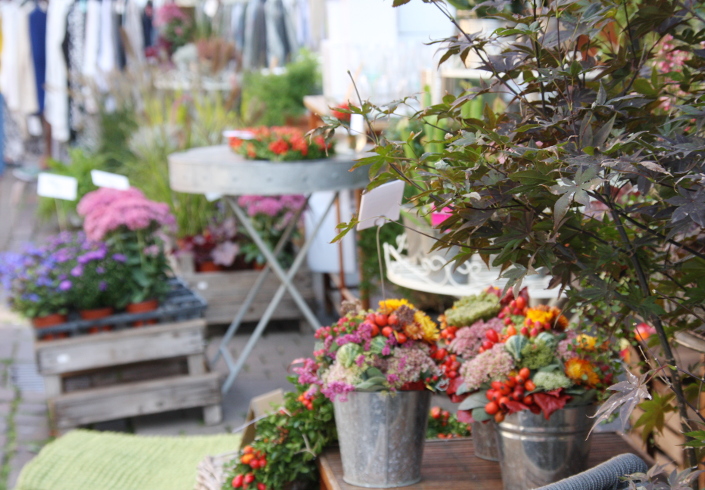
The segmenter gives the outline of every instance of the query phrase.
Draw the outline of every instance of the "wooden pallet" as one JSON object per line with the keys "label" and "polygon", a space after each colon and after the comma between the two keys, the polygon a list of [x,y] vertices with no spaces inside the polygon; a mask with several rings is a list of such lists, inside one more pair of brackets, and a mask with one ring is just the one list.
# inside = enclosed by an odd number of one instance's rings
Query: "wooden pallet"
{"label": "wooden pallet", "polygon": [[222,380],[218,373],[209,373],[206,366],[204,334],[206,323],[202,318],[185,321],[70,338],[52,341],[39,341],[34,345],[39,373],[44,377],[50,414],[54,428],[59,432],[81,425],[110,420],[186,408],[203,407],[205,424],[218,424],[222,419],[220,384]]}
{"label": "wooden pallet", "polygon": [[[241,305],[257,279],[261,271],[255,270],[247,270],[223,272],[207,272],[199,273],[195,272],[192,256],[185,253],[179,255],[175,269],[188,287],[199,294],[208,304],[205,315],[208,324],[229,324],[237,314]],[[259,320],[262,316],[271,299],[281,283],[273,272],[270,272],[257,296],[245,315],[243,321],[250,322]],[[272,316],[272,320],[302,320],[303,316],[293,299],[286,292]],[[299,292],[306,301],[310,301],[314,299],[311,272],[302,269],[295,277],[294,281]]]}

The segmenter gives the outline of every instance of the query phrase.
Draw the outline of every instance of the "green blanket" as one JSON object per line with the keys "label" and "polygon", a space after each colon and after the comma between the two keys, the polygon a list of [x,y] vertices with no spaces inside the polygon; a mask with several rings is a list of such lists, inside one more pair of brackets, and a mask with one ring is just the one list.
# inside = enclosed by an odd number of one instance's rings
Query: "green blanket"
{"label": "green blanket", "polygon": [[43,448],[37,457],[24,467],[19,477],[16,490],[193,490],[196,480],[197,466],[207,455],[216,455],[236,450],[240,441],[240,435],[185,436],[163,437],[75,430],[52,442]]}

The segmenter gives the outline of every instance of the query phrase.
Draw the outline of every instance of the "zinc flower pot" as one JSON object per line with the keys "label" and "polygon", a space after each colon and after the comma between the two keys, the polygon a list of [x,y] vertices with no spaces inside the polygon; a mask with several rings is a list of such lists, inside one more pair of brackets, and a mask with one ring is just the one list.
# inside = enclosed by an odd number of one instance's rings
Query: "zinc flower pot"
{"label": "zinc flower pot", "polygon": [[[126,310],[129,313],[135,314],[140,313],[144,313],[156,310],[159,306],[159,303],[157,299],[153,299],[135,303],[131,303],[127,305]],[[133,322],[133,326],[137,327],[158,323],[155,319],[149,320],[139,321]]]}
{"label": "zinc flower pot", "polygon": [[[104,318],[109,316],[114,313],[114,307],[105,307],[103,308],[98,308],[86,310],[80,310],[79,314],[82,320],[96,320]],[[92,334],[100,332],[110,331],[113,328],[109,325],[102,325],[104,326],[89,327],[88,332]]]}
{"label": "zinc flower pot", "polygon": [[547,421],[541,413],[537,414],[525,410],[506,416],[505,420],[497,425],[500,465],[504,490],[526,490],[543,486],[573,475],[585,470],[590,449],[590,440],[586,439],[594,419],[588,418],[595,413],[596,405],[586,405],[560,409],[551,414]]}
{"label": "zinc flower pot", "polygon": [[491,461],[499,461],[499,454],[496,424],[492,421],[486,422],[473,422],[471,435],[473,440],[474,455],[479,458]]}
{"label": "zinc flower pot", "polygon": [[335,417],[343,468],[343,479],[346,483],[357,486],[371,488],[391,488],[407,486],[419,482],[421,478],[421,465],[431,397],[431,391],[401,391],[397,392],[351,392],[347,394],[347,401],[342,401],[339,396],[334,402]]}

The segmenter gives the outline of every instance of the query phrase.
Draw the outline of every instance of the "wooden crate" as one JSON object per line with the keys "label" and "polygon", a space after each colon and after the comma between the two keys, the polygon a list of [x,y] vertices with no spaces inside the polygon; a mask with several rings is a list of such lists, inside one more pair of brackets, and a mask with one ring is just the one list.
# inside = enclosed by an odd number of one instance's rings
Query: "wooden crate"
{"label": "wooden crate", "polygon": [[222,420],[220,384],[222,380],[218,373],[209,373],[206,366],[204,334],[206,323],[202,318],[185,321],[51,341],[39,341],[34,345],[39,373],[44,377],[51,420],[55,429],[60,432],[80,425],[134,416],[187,408],[203,407],[205,424],[216,424]]}
{"label": "wooden crate", "polygon": [[[207,272],[199,273],[195,272],[193,257],[189,254],[185,253],[178,256],[175,269],[190,289],[198,293],[208,304],[205,315],[208,324],[227,324],[231,322],[238,312],[241,305],[257,279],[261,271],[255,270],[248,270],[225,272]],[[242,320],[251,322],[260,320],[272,297],[281,284],[274,272],[270,271],[257,296]],[[303,315],[287,291],[272,316],[272,320],[303,320]],[[303,268],[296,275],[294,281],[301,296],[308,302],[314,299],[311,272]]]}

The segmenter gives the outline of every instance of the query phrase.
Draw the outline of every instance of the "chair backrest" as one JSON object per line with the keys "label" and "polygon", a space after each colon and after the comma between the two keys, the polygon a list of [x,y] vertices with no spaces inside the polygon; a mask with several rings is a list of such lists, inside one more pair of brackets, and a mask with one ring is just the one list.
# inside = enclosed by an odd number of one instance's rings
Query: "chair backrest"
{"label": "chair backrest", "polygon": [[628,487],[620,478],[635,473],[640,472],[645,473],[648,469],[646,463],[637,455],[630,453],[626,453],[614,457],[609,460],[581,473],[548,485],[535,489],[536,490],[614,490]]}

